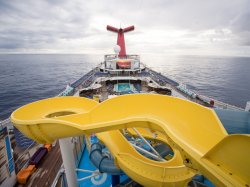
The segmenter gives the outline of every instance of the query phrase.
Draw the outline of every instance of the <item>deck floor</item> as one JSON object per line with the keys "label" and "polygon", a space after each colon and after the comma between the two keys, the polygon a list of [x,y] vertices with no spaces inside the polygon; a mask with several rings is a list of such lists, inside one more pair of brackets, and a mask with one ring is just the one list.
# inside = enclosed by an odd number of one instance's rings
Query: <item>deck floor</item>
{"label": "deck floor", "polygon": [[38,168],[30,177],[25,185],[16,185],[19,187],[39,187],[43,186],[44,187],[51,186],[62,164],[62,160],[59,143],[57,142],[56,144],[51,150],[44,158],[42,162],[40,164]]}

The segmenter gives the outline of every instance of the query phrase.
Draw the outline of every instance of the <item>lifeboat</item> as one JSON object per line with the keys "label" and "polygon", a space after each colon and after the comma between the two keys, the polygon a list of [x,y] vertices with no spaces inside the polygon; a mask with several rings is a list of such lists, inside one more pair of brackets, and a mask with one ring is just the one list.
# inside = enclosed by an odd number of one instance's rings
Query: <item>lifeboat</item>
{"label": "lifeboat", "polygon": [[117,64],[119,68],[124,69],[130,69],[131,67],[131,60],[125,59],[126,60],[123,59],[121,60],[117,60]]}

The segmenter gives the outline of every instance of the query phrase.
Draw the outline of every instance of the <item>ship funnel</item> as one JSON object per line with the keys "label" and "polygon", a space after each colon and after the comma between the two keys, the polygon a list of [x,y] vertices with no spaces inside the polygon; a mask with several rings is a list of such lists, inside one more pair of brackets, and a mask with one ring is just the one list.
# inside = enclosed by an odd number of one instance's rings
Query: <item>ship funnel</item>
{"label": "ship funnel", "polygon": [[120,29],[107,25],[107,30],[117,33],[118,33],[117,41],[117,45],[119,45],[121,49],[119,53],[119,57],[126,57],[126,49],[125,44],[124,33],[126,32],[133,31],[135,27],[134,26],[130,26],[123,29],[121,27]]}

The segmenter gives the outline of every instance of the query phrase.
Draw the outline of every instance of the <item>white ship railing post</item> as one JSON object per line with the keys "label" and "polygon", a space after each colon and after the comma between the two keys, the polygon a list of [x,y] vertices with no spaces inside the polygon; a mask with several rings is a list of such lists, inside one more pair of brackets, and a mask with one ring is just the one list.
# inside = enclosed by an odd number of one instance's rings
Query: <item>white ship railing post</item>
{"label": "white ship railing post", "polygon": [[76,169],[75,166],[73,150],[73,148],[71,144],[71,138],[66,138],[62,139],[59,139],[59,141],[61,152],[63,163],[63,164],[65,171],[68,187],[78,187],[77,181],[77,177],[75,169]]}
{"label": "white ship railing post", "polygon": [[151,145],[139,132],[139,130],[138,132],[136,128],[133,128],[133,129],[136,133],[144,142],[145,143],[146,143],[155,154],[160,160],[165,161],[161,156]]}

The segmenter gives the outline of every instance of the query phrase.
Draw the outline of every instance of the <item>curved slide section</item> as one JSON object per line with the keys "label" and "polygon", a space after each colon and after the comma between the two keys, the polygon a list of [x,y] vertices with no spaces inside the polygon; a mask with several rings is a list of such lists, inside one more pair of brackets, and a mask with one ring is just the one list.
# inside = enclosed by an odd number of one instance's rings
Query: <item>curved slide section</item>
{"label": "curved slide section", "polygon": [[175,155],[171,160],[163,162],[155,161],[145,157],[135,150],[119,130],[107,131],[109,132],[98,133],[97,136],[109,149],[116,159],[117,165],[129,176],[136,181],[144,186],[187,186],[188,182],[191,180],[194,175],[194,172],[185,166],[179,154],[175,154]]}
{"label": "curved slide section", "polygon": [[[103,134],[103,141],[115,157],[120,168],[132,178],[136,181],[144,185],[151,186],[163,186],[171,184],[174,186],[183,186],[192,175],[193,177],[193,172],[199,172],[203,174],[213,182],[216,186],[250,186],[250,139],[249,135],[233,135],[229,136],[213,110],[209,109],[188,101],[177,98],[167,96],[148,94],[133,94],[116,97],[99,104],[89,99],[73,97],[64,97],[47,99],[35,102],[24,106],[13,112],[11,118],[16,127],[23,133],[29,137],[41,143],[48,143],[60,138],[95,133]],[[134,152],[135,150],[119,135],[118,129],[133,128],[148,128],[161,133],[165,136],[168,142],[173,149],[178,149],[187,167],[178,166],[176,162],[171,161],[163,162],[158,162],[147,159],[141,155]],[[109,145],[108,142],[116,142]]]}

